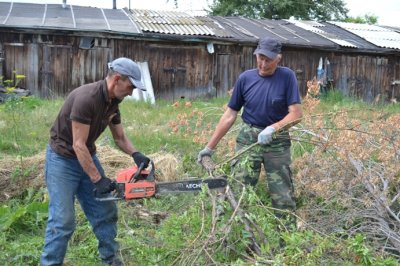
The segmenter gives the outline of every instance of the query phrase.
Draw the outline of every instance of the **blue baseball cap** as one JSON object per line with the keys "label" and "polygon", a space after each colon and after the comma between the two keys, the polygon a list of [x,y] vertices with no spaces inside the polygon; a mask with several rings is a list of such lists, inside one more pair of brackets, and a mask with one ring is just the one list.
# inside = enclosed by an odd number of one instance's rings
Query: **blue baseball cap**
{"label": "blue baseball cap", "polygon": [[145,87],[141,81],[141,71],[137,63],[130,59],[128,58],[122,57],[116,59],[109,63],[108,64],[108,68],[123,75],[127,76],[132,84],[133,85],[137,88],[141,89],[142,91],[146,91]]}
{"label": "blue baseball cap", "polygon": [[281,49],[282,45],[281,42],[275,39],[268,37],[267,37],[260,40],[256,49],[254,52],[254,54],[262,54],[266,56],[271,59],[275,59],[277,56],[277,55],[281,53]]}

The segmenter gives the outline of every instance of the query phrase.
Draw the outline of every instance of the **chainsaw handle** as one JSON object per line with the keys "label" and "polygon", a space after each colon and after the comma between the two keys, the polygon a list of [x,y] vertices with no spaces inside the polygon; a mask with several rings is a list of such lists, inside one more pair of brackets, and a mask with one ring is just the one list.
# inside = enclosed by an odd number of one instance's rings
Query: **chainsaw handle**
{"label": "chainsaw handle", "polygon": [[133,180],[137,179],[137,178],[141,173],[141,172],[144,168],[144,164],[143,162],[141,163],[140,164],[138,169],[135,173],[131,178],[129,181],[130,182]]}
{"label": "chainsaw handle", "polygon": [[154,163],[151,159],[150,164],[151,162],[151,169],[149,175],[147,176],[147,180],[150,181],[154,181],[155,179],[155,168]]}
{"label": "chainsaw handle", "polygon": [[[139,167],[132,177],[130,179],[128,183],[134,182],[138,177],[144,169],[144,163],[141,163],[139,166]],[[155,172],[155,168],[154,163],[151,159],[150,164],[151,164],[151,168],[150,172],[147,177],[146,180],[150,181],[154,181],[155,180],[154,176]]]}

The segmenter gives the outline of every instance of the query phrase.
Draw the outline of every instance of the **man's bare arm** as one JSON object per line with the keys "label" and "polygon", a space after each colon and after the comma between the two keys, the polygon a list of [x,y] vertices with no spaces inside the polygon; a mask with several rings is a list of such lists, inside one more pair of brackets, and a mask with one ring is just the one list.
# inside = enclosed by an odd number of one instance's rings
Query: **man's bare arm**
{"label": "man's bare arm", "polygon": [[217,146],[218,142],[222,139],[232,126],[234,123],[237,117],[238,112],[228,107],[227,109],[220,119],[219,123],[218,123],[214,132],[207,145],[208,148],[213,149]]}
{"label": "man's bare arm", "polygon": [[300,122],[303,116],[301,105],[302,104],[294,104],[289,106],[289,112],[283,119],[272,125],[271,126],[275,128],[276,131],[281,130],[288,129],[294,125]]}
{"label": "man's bare arm", "polygon": [[134,148],[134,147],[132,143],[127,137],[124,132],[123,128],[121,124],[114,124],[110,123],[109,127],[111,131],[113,138],[116,144],[121,150],[130,155],[134,152],[138,151]]}
{"label": "man's bare arm", "polygon": [[93,183],[97,182],[102,178],[94,163],[91,155],[86,145],[86,143],[89,133],[90,125],[83,124],[72,120],[73,147],[73,148],[81,165],[83,169],[90,178]]}

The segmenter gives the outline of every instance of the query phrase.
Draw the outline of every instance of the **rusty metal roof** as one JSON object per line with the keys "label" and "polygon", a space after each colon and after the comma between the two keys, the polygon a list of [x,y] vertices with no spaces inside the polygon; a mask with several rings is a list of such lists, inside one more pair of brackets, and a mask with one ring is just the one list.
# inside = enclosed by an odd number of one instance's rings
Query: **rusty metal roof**
{"label": "rusty metal roof", "polygon": [[375,25],[363,24],[352,23],[336,22],[329,22],[335,25],[348,31],[358,36],[379,47],[385,48],[400,49],[400,34],[397,32],[391,29]]}
{"label": "rusty metal roof", "polygon": [[0,26],[39,28],[51,28],[71,30],[106,31],[130,33],[142,33],[127,14],[125,10],[119,9],[106,9],[90,7],[67,5],[64,9],[61,4],[38,4],[24,3],[0,2]]}
{"label": "rusty metal roof", "polygon": [[205,17],[196,17],[184,12],[170,11],[140,10],[142,9],[131,9],[131,16],[133,21],[135,21],[143,32],[149,32],[169,34],[184,35],[214,36],[219,37],[231,37],[224,32],[221,27],[212,20]]}

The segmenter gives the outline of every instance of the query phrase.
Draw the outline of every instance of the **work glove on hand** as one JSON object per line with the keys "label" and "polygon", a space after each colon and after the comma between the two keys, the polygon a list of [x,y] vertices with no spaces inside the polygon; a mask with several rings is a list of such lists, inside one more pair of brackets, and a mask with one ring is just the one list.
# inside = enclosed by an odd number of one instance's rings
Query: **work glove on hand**
{"label": "work glove on hand", "polygon": [[203,150],[200,151],[198,155],[197,162],[201,164],[202,158],[206,156],[212,157],[212,155],[214,152],[215,151],[211,149],[206,146]]}
{"label": "work glove on hand", "polygon": [[258,134],[258,143],[261,144],[268,144],[272,141],[273,137],[273,133],[276,131],[274,127],[268,126]]}
{"label": "work glove on hand", "polygon": [[116,183],[110,179],[104,176],[103,175],[100,180],[95,183],[94,184],[96,192],[96,193],[101,194],[105,194],[110,192],[116,189]]}
{"label": "work glove on hand", "polygon": [[140,167],[141,163],[145,164],[144,165],[144,169],[148,167],[150,160],[150,159],[141,153],[139,152],[135,152],[131,154],[133,155],[132,156],[134,161],[137,166]]}

